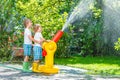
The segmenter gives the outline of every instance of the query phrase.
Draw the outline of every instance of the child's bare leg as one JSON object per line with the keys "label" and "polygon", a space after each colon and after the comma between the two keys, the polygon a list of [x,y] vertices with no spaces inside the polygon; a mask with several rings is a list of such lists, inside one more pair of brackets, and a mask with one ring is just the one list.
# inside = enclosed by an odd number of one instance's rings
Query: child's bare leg
{"label": "child's bare leg", "polygon": [[39,63],[39,60],[35,60],[34,62]]}
{"label": "child's bare leg", "polygon": [[24,62],[28,62],[29,58],[29,56],[25,56],[24,61]]}

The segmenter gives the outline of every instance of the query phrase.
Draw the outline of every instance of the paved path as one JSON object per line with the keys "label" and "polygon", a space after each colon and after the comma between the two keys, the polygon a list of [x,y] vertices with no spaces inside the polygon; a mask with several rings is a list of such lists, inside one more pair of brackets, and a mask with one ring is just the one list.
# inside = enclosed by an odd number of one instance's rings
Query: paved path
{"label": "paved path", "polygon": [[[85,74],[86,70],[75,68],[70,67],[66,66],[58,65],[57,66],[60,70],[58,74],[50,75],[38,73],[25,73],[20,70],[18,70],[22,68],[22,67],[21,65],[17,65],[5,64],[3,67],[3,64],[0,64],[0,80],[120,80],[120,77],[116,78],[108,76],[110,77],[106,77],[99,76],[95,75],[97,76],[89,75]],[[18,69],[16,69],[17,67]]]}

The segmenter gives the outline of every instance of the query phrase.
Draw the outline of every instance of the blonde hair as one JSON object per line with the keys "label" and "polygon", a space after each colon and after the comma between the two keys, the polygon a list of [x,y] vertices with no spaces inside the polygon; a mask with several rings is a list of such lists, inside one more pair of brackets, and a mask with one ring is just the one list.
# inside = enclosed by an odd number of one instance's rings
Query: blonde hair
{"label": "blonde hair", "polygon": [[24,22],[24,26],[27,27],[28,23],[32,21],[29,19],[25,19]]}
{"label": "blonde hair", "polygon": [[42,29],[41,25],[39,24],[35,24],[34,26],[34,30],[36,33],[38,29],[41,28]]}

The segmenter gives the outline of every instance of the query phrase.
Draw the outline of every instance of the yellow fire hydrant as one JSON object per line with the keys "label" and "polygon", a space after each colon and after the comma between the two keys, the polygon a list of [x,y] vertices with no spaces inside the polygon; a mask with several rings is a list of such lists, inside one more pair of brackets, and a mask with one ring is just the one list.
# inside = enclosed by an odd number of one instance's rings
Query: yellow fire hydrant
{"label": "yellow fire hydrant", "polygon": [[45,51],[46,49],[47,55],[45,57],[45,65],[43,65],[39,66],[39,71],[45,73],[53,74],[58,73],[59,69],[54,67],[54,54],[57,48],[57,46],[55,42],[54,41],[50,41],[48,42],[44,42],[42,46]]}

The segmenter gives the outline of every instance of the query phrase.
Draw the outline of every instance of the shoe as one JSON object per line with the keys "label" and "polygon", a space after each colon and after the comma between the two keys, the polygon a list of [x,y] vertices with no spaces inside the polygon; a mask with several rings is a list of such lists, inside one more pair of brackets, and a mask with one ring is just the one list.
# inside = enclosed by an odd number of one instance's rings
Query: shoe
{"label": "shoe", "polygon": [[37,62],[33,62],[32,67],[32,71],[35,72],[41,72],[38,70],[39,64]]}
{"label": "shoe", "polygon": [[23,72],[31,72],[33,71],[29,70],[29,64],[30,66],[29,62],[23,62]]}

